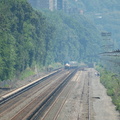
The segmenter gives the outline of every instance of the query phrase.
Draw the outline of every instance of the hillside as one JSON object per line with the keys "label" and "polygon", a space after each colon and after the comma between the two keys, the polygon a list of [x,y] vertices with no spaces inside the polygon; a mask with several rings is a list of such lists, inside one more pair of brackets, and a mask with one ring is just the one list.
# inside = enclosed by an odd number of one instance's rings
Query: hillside
{"label": "hillside", "polygon": [[35,71],[36,67],[41,69],[43,66],[47,66],[53,63],[58,62],[62,63],[62,64],[66,61],[73,60],[90,62],[92,61],[96,61],[95,55],[99,52],[99,45],[100,43],[99,38],[100,38],[98,30],[83,16],[70,16],[61,12],[53,12],[48,11],[45,12],[35,11],[26,0],[6,0],[1,0],[0,3],[0,30],[0,80],[4,80],[11,79],[15,76],[19,76],[21,72],[29,68],[30,70]]}
{"label": "hillside", "polygon": [[81,6],[78,6],[84,10],[84,11],[89,12],[105,12],[109,11],[107,12],[115,10],[120,10],[119,6],[120,2],[119,0],[104,0],[106,1],[102,0],[95,0],[97,1],[91,0],[92,1],[86,0],[77,0],[77,3]]}
{"label": "hillside", "polygon": [[[120,23],[120,1],[118,0],[90,0],[92,1],[86,0],[65,0],[66,5],[65,12],[75,14],[79,14],[81,10],[82,11],[84,16],[93,22],[98,29],[102,32],[111,32],[111,44],[115,45],[113,49],[120,49],[120,43],[119,39],[120,35],[120,30],[118,26]],[[39,3],[40,5],[40,0],[28,0],[32,5],[35,8],[40,9]]]}
{"label": "hillside", "polygon": [[112,49],[119,49],[120,43],[119,39],[120,35],[120,30],[118,26],[120,23],[120,1],[118,0],[95,0],[97,1],[91,0],[93,1],[85,0],[78,0],[77,4],[76,6],[84,11],[84,15],[93,21],[101,32],[104,31],[111,32],[111,38],[114,43],[115,47]]}
{"label": "hillside", "polygon": [[64,13],[60,12],[54,12],[46,11],[48,12],[44,12],[48,21],[54,25],[56,29],[55,34],[55,38],[54,40],[56,44],[55,43],[54,51],[56,51],[55,60],[63,63],[65,61],[75,60],[78,61],[90,62],[96,60],[95,56],[96,57],[100,50],[100,43],[101,45],[99,32],[94,26],[94,25],[89,22],[86,18],[82,16],[72,15],[68,15]]}
{"label": "hillside", "polygon": [[18,75],[27,68],[30,67],[30,68],[34,68],[37,63],[39,66],[43,66],[44,64],[46,52],[49,48],[48,47],[46,51],[46,43],[50,39],[52,39],[52,35],[53,33],[51,31],[51,36],[47,37],[46,36],[47,32],[51,27],[46,21],[44,16],[39,12],[39,13],[33,10],[31,6],[24,0],[6,0],[1,0],[0,3],[0,29],[0,76],[0,80],[8,79],[12,78],[17,75]]}
{"label": "hillside", "polygon": [[111,32],[111,38],[114,43],[114,46],[116,46],[112,49],[120,49],[120,40],[119,42],[120,34],[119,35],[120,31],[120,30],[118,26],[120,23],[120,1],[118,0],[90,0],[92,1],[86,0],[77,0],[76,2],[73,0],[66,0],[68,1],[70,6],[68,7],[72,8],[70,7],[76,8],[80,10],[83,10],[84,16],[88,18],[93,21],[93,22],[100,31],[102,32],[104,31]]}

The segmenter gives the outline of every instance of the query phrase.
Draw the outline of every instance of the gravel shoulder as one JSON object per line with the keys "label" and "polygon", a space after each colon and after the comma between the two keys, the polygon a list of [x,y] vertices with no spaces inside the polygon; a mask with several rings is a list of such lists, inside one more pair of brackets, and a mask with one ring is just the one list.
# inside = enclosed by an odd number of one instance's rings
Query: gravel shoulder
{"label": "gravel shoulder", "polygon": [[120,120],[119,112],[115,110],[115,107],[112,102],[111,97],[106,94],[106,90],[104,86],[100,83],[100,78],[94,75],[96,74],[93,73],[97,72],[93,69],[89,69],[91,72],[91,86],[93,93],[93,97],[94,101],[93,102],[93,106],[95,114],[94,116],[95,120]]}
{"label": "gravel shoulder", "polygon": [[[74,87],[70,88],[72,89],[70,94],[67,99],[61,111],[57,120],[83,120],[82,118],[83,114],[84,115],[83,111],[84,107],[83,109],[83,104],[80,102],[82,102],[81,100],[81,96],[84,84],[85,79],[88,78],[88,71],[78,71],[76,75],[71,81],[72,83],[73,81]],[[89,119],[87,118],[85,119],[84,120],[85,120]]]}

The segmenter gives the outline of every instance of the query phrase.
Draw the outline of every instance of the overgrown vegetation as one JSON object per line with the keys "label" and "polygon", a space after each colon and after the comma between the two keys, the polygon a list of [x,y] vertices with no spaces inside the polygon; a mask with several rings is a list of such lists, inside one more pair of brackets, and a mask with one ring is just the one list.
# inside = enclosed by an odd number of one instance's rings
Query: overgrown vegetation
{"label": "overgrown vegetation", "polygon": [[15,76],[17,76],[28,68],[34,72],[36,66],[39,68],[45,67],[58,62],[62,64],[66,61],[70,60],[74,60],[81,61],[81,60],[90,61],[97,60],[94,58],[92,60],[90,56],[96,54],[99,48],[99,37],[97,29],[85,18],[82,16],[71,16],[64,14],[60,12],[42,12],[34,10],[26,0],[1,0],[0,3],[0,80],[4,80],[11,79]]}
{"label": "overgrown vegetation", "polygon": [[[9,79],[16,75],[18,75],[28,67],[33,69],[35,65],[43,66],[46,62],[45,59],[47,51],[49,51],[49,46],[48,48],[46,44],[53,36],[51,35],[55,32],[50,30],[55,28],[51,26],[51,25],[47,23],[46,18],[40,12],[34,11],[30,5],[24,0],[6,0],[1,0],[0,3],[0,30],[0,80],[4,80]],[[48,32],[49,29],[51,36],[47,36]]]}
{"label": "overgrown vegetation", "polygon": [[35,72],[31,70],[33,69],[28,68],[26,70],[22,71],[19,77],[19,79],[23,80],[28,77],[34,75],[35,75]]}
{"label": "overgrown vegetation", "polygon": [[120,76],[118,76],[118,75],[107,70],[100,66],[97,66],[97,69],[100,73],[100,77],[101,83],[105,86],[107,90],[107,94],[110,96],[111,96],[113,102],[116,106],[116,110],[119,110],[120,112]]}

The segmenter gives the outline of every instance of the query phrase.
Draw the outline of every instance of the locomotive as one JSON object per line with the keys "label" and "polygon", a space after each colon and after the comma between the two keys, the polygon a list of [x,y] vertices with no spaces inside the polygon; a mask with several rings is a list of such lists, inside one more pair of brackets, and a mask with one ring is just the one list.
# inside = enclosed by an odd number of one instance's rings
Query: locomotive
{"label": "locomotive", "polygon": [[69,62],[65,64],[64,68],[67,69],[73,69],[78,67],[78,63],[75,61],[69,61]]}

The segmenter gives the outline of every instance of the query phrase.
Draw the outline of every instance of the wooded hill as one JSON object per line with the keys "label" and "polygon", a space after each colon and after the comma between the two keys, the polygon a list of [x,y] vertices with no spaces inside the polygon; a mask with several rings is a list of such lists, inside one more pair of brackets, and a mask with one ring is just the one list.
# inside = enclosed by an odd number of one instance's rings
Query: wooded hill
{"label": "wooded hill", "polygon": [[[111,40],[112,40],[111,44],[115,45],[114,46],[113,50],[120,49],[120,39],[119,41],[120,35],[120,31],[119,27],[120,21],[120,1],[118,0],[65,0],[66,4],[65,3],[66,8],[63,10],[68,13],[70,13],[69,12],[73,14],[80,13],[80,11],[83,11],[83,15],[87,18],[91,20],[101,32],[111,32]],[[32,5],[35,8],[40,9],[39,3],[40,4],[39,0],[28,0]]]}
{"label": "wooded hill", "polygon": [[113,40],[114,44],[115,45],[114,50],[117,49],[119,49],[120,43],[120,39],[119,41],[120,35],[120,31],[119,27],[120,23],[120,1],[118,0],[78,0],[76,3],[72,2],[74,3],[74,7],[76,6],[78,8],[83,10],[84,11],[84,15],[93,21],[101,32],[105,31],[110,32],[111,32],[111,39]]}
{"label": "wooded hill", "polygon": [[63,63],[63,62],[68,60],[87,61],[92,61],[97,59],[90,57],[94,56],[98,53],[99,49],[99,43],[100,45],[99,38],[99,34],[97,30],[87,19],[82,16],[71,16],[58,12],[50,13],[52,12],[45,12],[43,13],[39,11],[35,11],[26,0],[1,0],[0,3],[0,80],[4,80],[11,79],[15,76],[17,76],[23,71],[27,68],[33,69],[34,71],[35,66],[37,66],[41,67],[50,65],[52,63],[58,62]]}

